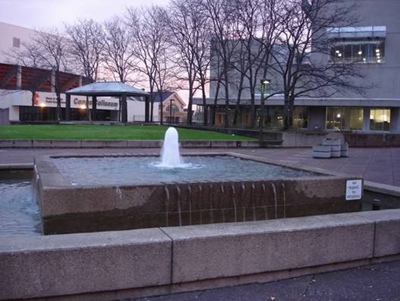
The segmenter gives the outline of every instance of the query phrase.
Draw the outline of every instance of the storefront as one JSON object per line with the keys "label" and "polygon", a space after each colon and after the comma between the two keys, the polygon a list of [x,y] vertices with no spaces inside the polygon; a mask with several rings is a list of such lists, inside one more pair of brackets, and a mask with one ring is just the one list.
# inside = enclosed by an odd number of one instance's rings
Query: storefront
{"label": "storefront", "polygon": [[[31,92],[27,91],[7,91],[7,94],[3,95],[2,100],[3,109],[9,109],[9,120],[12,122],[29,122],[33,121],[46,122],[57,121],[57,99],[55,93],[43,92],[36,92],[34,99],[34,106],[32,106],[32,101]],[[97,120],[102,121],[119,121],[119,99],[108,97],[99,97],[97,103]],[[87,110],[92,108],[92,102],[90,97],[88,98],[81,96],[74,96],[71,100],[71,120],[87,120],[88,113]],[[66,99],[65,94],[61,94],[61,119],[65,121],[65,109]]]}

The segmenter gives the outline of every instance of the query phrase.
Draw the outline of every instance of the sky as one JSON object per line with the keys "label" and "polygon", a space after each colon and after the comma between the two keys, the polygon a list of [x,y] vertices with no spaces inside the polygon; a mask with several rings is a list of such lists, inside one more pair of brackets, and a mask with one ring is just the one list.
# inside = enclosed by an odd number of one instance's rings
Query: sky
{"label": "sky", "polygon": [[6,23],[17,25],[29,28],[36,29],[54,27],[62,29],[65,23],[73,23],[78,19],[94,19],[98,21],[102,21],[110,18],[116,15],[122,15],[125,11],[127,7],[132,7],[149,6],[154,4],[159,5],[166,5],[169,0],[0,0],[0,21]]}

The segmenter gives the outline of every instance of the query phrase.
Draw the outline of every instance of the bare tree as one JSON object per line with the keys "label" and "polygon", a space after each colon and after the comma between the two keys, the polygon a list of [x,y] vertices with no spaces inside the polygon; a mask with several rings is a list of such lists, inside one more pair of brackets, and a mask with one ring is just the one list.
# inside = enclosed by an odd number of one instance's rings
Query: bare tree
{"label": "bare tree", "polygon": [[300,96],[317,97],[330,97],[339,91],[347,90],[361,93],[367,87],[359,84],[355,79],[362,78],[358,62],[338,63],[329,59],[332,40],[327,39],[327,28],[334,27],[352,26],[358,21],[355,4],[340,2],[336,0],[288,0],[283,2],[280,12],[280,22],[283,29],[279,39],[281,46],[272,52],[273,62],[269,67],[276,73],[282,86],[281,90],[284,96],[284,125],[285,129],[292,127],[294,106],[295,99]]}
{"label": "bare tree", "polygon": [[66,31],[69,41],[69,51],[73,58],[79,62],[83,74],[92,81],[96,81],[98,78],[99,70],[100,66],[104,59],[104,50],[105,46],[104,41],[104,33],[101,25],[93,20],[81,20],[72,25],[66,25]]}
{"label": "bare tree", "polygon": [[132,48],[133,44],[133,38],[125,23],[118,17],[116,17],[104,23],[104,37],[105,69],[111,73],[115,80],[125,83],[128,79],[129,75],[135,70],[135,64],[133,61],[135,58],[135,54]]}
{"label": "bare tree", "polygon": [[230,111],[229,106],[230,102],[229,100],[230,96],[229,89],[230,84],[229,73],[232,68],[232,59],[240,41],[238,33],[241,30],[238,26],[238,12],[237,10],[230,0],[204,0],[203,5],[211,21],[213,29],[213,36],[212,43],[215,43],[212,47],[213,51],[218,57],[216,60],[219,65],[218,67],[221,72],[217,76],[219,83],[217,89],[219,93],[219,84],[223,85],[225,102],[225,111],[224,126],[228,127],[230,123]]}
{"label": "bare tree", "polygon": [[[28,78],[28,80],[24,81],[22,88],[31,92],[31,107],[34,108],[35,104],[36,93],[40,88],[44,84],[51,81],[51,71],[39,68],[42,67],[42,63],[41,56],[38,45],[31,43],[21,43],[21,48],[16,48],[11,51],[5,53],[7,57],[7,61],[13,64],[23,67],[28,67],[35,68],[34,72]],[[34,115],[32,115],[32,122],[34,119]]]}
{"label": "bare tree", "polygon": [[[192,111],[193,98],[198,88],[201,89],[204,108],[206,105],[206,85],[208,81],[208,70],[210,63],[210,44],[212,31],[211,20],[204,7],[203,0],[173,0],[169,8],[169,17],[167,22],[171,33],[171,40],[173,47],[177,50],[176,60],[176,64],[182,71],[183,77],[179,80],[185,80],[188,84],[187,89],[189,93],[187,122],[190,126],[192,122]],[[204,125],[208,123],[207,111],[204,111]]]}
{"label": "bare tree", "polygon": [[[168,49],[167,30],[165,22],[165,16],[167,13],[164,8],[157,6],[147,7],[140,10],[132,8],[128,9],[127,14],[127,23],[130,29],[129,32],[132,38],[132,54],[139,60],[135,67],[138,72],[147,77],[151,97],[150,102],[150,109],[148,101],[146,104],[146,121],[153,121],[154,101],[154,92],[157,88],[162,91],[170,74],[168,67]],[[150,111],[150,120],[147,119]]]}
{"label": "bare tree", "polygon": [[38,63],[44,68],[51,69],[54,74],[54,80],[51,80],[51,84],[55,91],[57,100],[57,120],[61,121],[61,92],[60,73],[70,71],[69,66],[73,65],[68,62],[67,41],[57,29],[46,30],[36,31],[32,42],[37,48],[37,53],[39,54]]}

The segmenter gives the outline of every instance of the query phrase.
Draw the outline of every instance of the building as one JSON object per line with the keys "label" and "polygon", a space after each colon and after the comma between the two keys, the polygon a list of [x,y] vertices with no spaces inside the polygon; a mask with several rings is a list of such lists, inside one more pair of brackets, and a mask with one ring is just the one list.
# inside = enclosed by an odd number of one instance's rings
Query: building
{"label": "building", "polygon": [[[24,43],[32,42],[32,38],[35,34],[35,30],[0,22],[0,124],[4,124],[24,122],[56,122],[56,114],[57,100],[55,90],[55,74],[50,70],[13,65],[8,54],[22,47]],[[99,97],[97,107],[97,120],[104,121],[118,121],[120,117],[119,99],[109,97]],[[60,77],[61,103],[61,114],[63,120],[65,117],[65,109],[66,97],[64,92],[71,89],[90,82],[88,79],[80,75],[61,72]],[[79,96],[74,96],[71,102],[72,113],[71,120],[89,120],[90,113],[86,110],[91,110],[92,104],[91,98]],[[145,121],[145,102],[140,99],[130,98],[128,102],[128,122]],[[158,103],[154,103],[154,108],[153,121],[159,122],[159,114]]]}
{"label": "building", "polygon": [[[349,61],[357,61],[364,77],[363,82],[373,87],[365,91],[365,95],[361,96],[346,92],[339,93],[330,98],[306,97],[300,97],[295,99],[294,120],[294,126],[300,129],[335,131],[400,132],[400,57],[397,53],[400,53],[400,0],[354,0],[359,6],[357,13],[361,17],[359,22],[352,27],[332,28],[327,29],[327,37],[334,45],[330,50],[330,55],[325,60],[338,62],[344,64]],[[270,117],[268,126],[273,129],[280,129],[283,125],[283,107],[284,103],[282,95],[277,95],[267,100],[266,105]],[[214,106],[215,90],[215,83],[211,83],[210,94],[206,108],[210,113],[215,109],[216,117],[216,126],[223,123],[225,113],[223,95],[217,95],[219,108]],[[244,89],[239,115],[239,126],[248,127],[250,120],[250,104],[249,97]],[[231,99],[231,114],[233,115],[235,100]],[[202,99],[195,99],[195,104],[202,106]],[[260,93],[256,99],[256,105],[260,106]],[[211,72],[215,66],[211,66]]]}
{"label": "building", "polygon": [[[159,92],[153,93],[152,97],[156,103],[162,103],[162,108],[163,122],[177,124],[186,121],[187,114],[184,109],[186,104],[179,95],[179,94],[175,92],[166,91],[164,92]],[[159,107],[158,115],[161,120],[161,108]]]}

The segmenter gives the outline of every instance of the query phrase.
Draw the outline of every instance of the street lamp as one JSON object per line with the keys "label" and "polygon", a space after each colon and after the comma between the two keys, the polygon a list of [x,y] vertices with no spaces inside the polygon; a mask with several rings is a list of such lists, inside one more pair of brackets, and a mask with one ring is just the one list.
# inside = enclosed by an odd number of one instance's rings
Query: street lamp
{"label": "street lamp", "polygon": [[173,112],[172,105],[174,101],[174,99],[170,99],[170,115],[169,113],[170,117],[169,115],[170,119],[170,124],[174,123],[171,121],[173,120],[172,113]]}
{"label": "street lamp", "polygon": [[265,86],[271,84],[271,80],[269,79],[261,79],[261,84],[260,88],[261,94],[260,115],[260,125],[259,123],[260,131],[260,139],[262,142],[263,138],[263,133],[264,115],[265,101],[264,97],[265,91]]}

